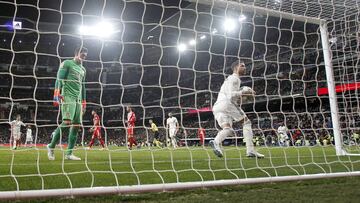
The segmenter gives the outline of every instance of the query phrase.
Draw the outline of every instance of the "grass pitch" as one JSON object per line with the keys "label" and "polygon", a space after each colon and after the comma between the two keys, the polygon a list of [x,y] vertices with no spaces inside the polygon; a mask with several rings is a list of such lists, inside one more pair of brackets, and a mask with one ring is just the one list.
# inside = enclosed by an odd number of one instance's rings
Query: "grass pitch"
{"label": "grass pitch", "polygon": [[151,148],[134,149],[130,152],[124,148],[111,147],[109,151],[102,151],[98,149],[88,150],[80,147],[73,153],[83,159],[79,161],[64,160],[64,151],[59,148],[55,150],[56,161],[47,160],[47,152],[45,148],[21,148],[15,151],[0,147],[0,191],[47,189],[106,186],[166,183],[228,179],[309,174],[354,171],[360,171],[360,157],[336,156],[334,146],[315,146],[313,147],[290,147],[286,148],[272,147],[258,147],[258,151],[265,154],[266,158],[262,159],[250,158],[245,157],[245,147],[225,147],[225,157],[221,159],[215,156],[210,148],[195,147],[181,148],[175,150],[166,148],[161,149]]}
{"label": "grass pitch", "polygon": [[347,177],[345,178],[337,178],[313,180],[289,182],[259,184],[247,185],[242,185],[214,188],[185,191],[161,193],[150,193],[131,195],[119,195],[101,196],[70,199],[52,199],[25,201],[36,203],[53,203],[57,202],[66,203],[79,203],[100,202],[104,203],[127,202],[167,203],[169,202],[176,203],[212,203],[256,202],[274,202],[278,203],[301,202],[322,202],[326,203],[333,202],[359,202],[360,196],[358,189],[360,186],[360,177]]}

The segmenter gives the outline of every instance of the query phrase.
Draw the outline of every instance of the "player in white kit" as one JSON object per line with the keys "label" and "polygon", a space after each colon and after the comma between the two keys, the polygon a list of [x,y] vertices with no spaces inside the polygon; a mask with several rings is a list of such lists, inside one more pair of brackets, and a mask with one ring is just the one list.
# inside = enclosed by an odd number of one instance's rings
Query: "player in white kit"
{"label": "player in white kit", "polygon": [[179,125],[178,121],[176,117],[172,116],[172,113],[170,113],[168,114],[169,118],[167,120],[167,126],[168,134],[170,138],[172,146],[175,148],[177,147],[176,137],[176,133],[177,133],[179,129]]}
{"label": "player in white kit", "polygon": [[280,146],[289,146],[288,135],[287,136],[288,128],[284,125],[280,125],[277,130],[278,133],[278,137]]}
{"label": "player in white kit", "polygon": [[32,147],[33,143],[32,130],[30,126],[28,124],[27,129],[26,135],[25,148],[29,142],[30,143],[30,147]]}
{"label": "player in white kit", "polygon": [[240,60],[238,60],[231,65],[234,74],[227,77],[227,78],[222,85],[216,102],[213,107],[213,113],[216,120],[219,125],[222,129],[218,133],[214,140],[210,141],[209,143],[212,148],[214,152],[218,157],[222,157],[223,153],[220,146],[223,141],[229,136],[233,136],[233,130],[232,128],[233,122],[242,122],[243,128],[243,132],[244,140],[246,143],[246,152],[248,157],[254,157],[263,158],[264,156],[256,151],[254,147],[253,140],[253,134],[252,129],[251,122],[241,108],[241,102],[245,97],[250,96],[254,96],[255,92],[249,87],[243,86],[245,87],[240,88],[241,83],[240,76],[244,75],[246,71],[245,63]]}
{"label": "player in white kit", "polygon": [[27,126],[21,121],[21,117],[22,116],[18,115],[16,116],[16,120],[14,120],[10,123],[11,127],[11,137],[12,135],[13,144],[12,146],[13,150],[16,150],[18,145],[20,144],[21,132],[21,126]]}

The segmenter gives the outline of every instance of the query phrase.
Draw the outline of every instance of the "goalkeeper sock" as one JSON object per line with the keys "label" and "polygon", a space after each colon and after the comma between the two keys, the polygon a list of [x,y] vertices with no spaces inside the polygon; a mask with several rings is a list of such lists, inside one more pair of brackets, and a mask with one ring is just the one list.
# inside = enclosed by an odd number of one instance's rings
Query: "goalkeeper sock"
{"label": "goalkeeper sock", "polygon": [[224,128],[223,130],[219,131],[216,137],[215,136],[215,140],[214,140],[217,145],[220,145],[227,137],[232,135],[233,133],[233,132],[232,128]]}
{"label": "goalkeeper sock", "polygon": [[49,143],[49,148],[55,148],[55,147],[59,140],[61,135],[64,135],[68,133],[69,128],[70,127],[63,123],[61,123],[60,126],[58,126],[52,134],[52,140],[50,144]]}
{"label": "goalkeeper sock", "polygon": [[77,139],[77,136],[79,129],[78,127],[71,127],[70,130],[68,141],[68,147],[66,155],[67,153],[67,155],[71,155]]}
{"label": "goalkeeper sock", "polygon": [[243,133],[244,139],[246,143],[247,153],[252,152],[254,152],[253,135],[253,133],[251,124],[252,123],[248,120],[244,122],[243,129]]}

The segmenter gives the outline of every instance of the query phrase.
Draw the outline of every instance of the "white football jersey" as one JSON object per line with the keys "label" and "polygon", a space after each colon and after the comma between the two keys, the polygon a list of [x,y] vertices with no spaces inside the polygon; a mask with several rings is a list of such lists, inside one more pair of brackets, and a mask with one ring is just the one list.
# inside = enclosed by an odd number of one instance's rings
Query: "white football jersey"
{"label": "white football jersey", "polygon": [[11,122],[12,132],[14,134],[20,134],[21,132],[21,126],[25,126],[25,124],[21,121],[19,121],[15,120]]}
{"label": "white football jersey", "polygon": [[288,130],[286,126],[279,126],[277,132],[278,130],[279,135],[280,134],[286,135]]}
{"label": "white football jersey", "polygon": [[239,99],[242,94],[242,93],[240,89],[241,80],[240,79],[236,74],[232,74],[226,78],[220,89],[220,91],[218,95],[216,103],[224,102],[227,103],[232,103],[239,104]]}
{"label": "white football jersey", "polygon": [[32,130],[28,128],[26,133],[26,137],[31,137],[32,135]]}
{"label": "white football jersey", "polygon": [[176,129],[177,127],[178,122],[177,118],[173,116],[173,117],[167,119],[167,127],[168,125],[170,129]]}

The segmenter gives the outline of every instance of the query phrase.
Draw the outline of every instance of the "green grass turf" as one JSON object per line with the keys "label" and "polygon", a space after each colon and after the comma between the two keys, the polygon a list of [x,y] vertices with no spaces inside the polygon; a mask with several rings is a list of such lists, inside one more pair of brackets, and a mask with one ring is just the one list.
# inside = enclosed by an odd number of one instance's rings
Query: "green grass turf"
{"label": "green grass turf", "polygon": [[82,161],[69,161],[63,159],[63,150],[56,149],[56,161],[48,161],[45,148],[22,148],[13,152],[7,148],[0,148],[0,191],[46,189],[80,187],[107,186],[179,182],[262,177],[323,173],[353,171],[360,171],[360,157],[336,156],[333,146],[323,147],[315,147],[307,147],[271,148],[261,147],[257,150],[265,155],[266,159],[245,158],[245,147],[225,147],[225,158],[220,159],[215,156],[210,148],[195,147],[172,149],[141,148],[129,151],[124,148],[111,147],[109,151],[101,151],[94,149],[90,151],[79,148],[73,153],[82,158]]}

